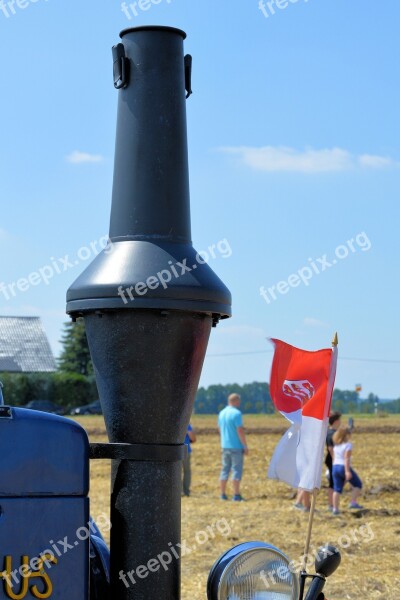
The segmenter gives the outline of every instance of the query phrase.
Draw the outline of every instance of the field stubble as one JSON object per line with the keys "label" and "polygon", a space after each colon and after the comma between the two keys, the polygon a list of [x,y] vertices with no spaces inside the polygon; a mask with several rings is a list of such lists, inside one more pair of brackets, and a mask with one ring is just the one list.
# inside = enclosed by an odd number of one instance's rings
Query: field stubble
{"label": "field stubble", "polygon": [[[249,432],[248,440],[250,453],[246,460],[241,492],[247,501],[240,503],[219,501],[218,481],[220,466],[220,450],[215,416],[207,417],[195,415],[192,422],[198,434],[198,442],[193,446],[192,461],[192,489],[190,498],[182,498],[182,538],[193,551],[182,559],[182,598],[205,599],[207,575],[215,559],[228,548],[243,541],[258,540],[269,542],[280,548],[293,560],[298,562],[303,552],[308,515],[293,508],[293,491],[286,485],[266,479],[266,469],[274,448],[285,428],[284,420],[275,416],[245,416],[245,425]],[[399,556],[400,528],[400,480],[398,472],[400,417],[394,416],[386,419],[372,418],[357,418],[354,441],[353,464],[363,480],[364,488],[362,499],[365,511],[353,512],[347,509],[349,492],[344,493],[341,504],[344,513],[339,517],[333,517],[327,512],[326,487],[319,492],[311,545],[315,548],[328,541],[341,547],[342,563],[338,570],[327,582],[326,591],[329,600],[354,600],[382,598],[396,600],[400,591]],[[109,461],[93,461],[91,467],[91,512],[94,517],[109,510]],[[78,420],[87,428],[91,442],[106,441],[102,417],[86,417]],[[230,529],[215,526],[222,519],[226,519]],[[213,534],[195,536],[200,532],[210,532],[212,527]]]}

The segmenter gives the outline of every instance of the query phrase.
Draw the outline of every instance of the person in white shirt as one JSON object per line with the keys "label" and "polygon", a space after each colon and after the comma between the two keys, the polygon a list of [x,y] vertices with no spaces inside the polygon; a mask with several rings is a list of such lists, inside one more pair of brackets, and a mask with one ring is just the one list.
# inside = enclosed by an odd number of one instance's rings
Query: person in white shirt
{"label": "person in white shirt", "polygon": [[352,485],[352,493],[349,509],[359,509],[364,508],[356,502],[362,490],[362,482],[357,474],[351,466],[352,444],[350,441],[351,437],[351,429],[347,427],[341,426],[335,433],[332,438],[334,443],[333,450],[333,460],[332,473],[334,486],[333,499],[333,515],[340,514],[339,508],[340,496],[347,481]]}

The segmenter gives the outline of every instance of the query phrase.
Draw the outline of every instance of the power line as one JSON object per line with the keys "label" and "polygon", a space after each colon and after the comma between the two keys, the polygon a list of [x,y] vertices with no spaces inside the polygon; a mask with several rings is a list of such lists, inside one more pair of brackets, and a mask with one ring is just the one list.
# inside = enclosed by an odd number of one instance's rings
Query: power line
{"label": "power line", "polygon": [[365,362],[380,363],[395,364],[400,364],[400,360],[379,359],[371,358],[372,359],[366,358],[360,358],[346,357],[342,357],[338,356],[339,361],[340,360],[356,361]]}
{"label": "power line", "polygon": [[[339,355],[338,358],[340,360],[354,361],[363,362],[377,363],[396,364],[400,364],[400,360],[381,359],[373,358],[364,358],[348,357],[344,357]],[[236,356],[251,355],[271,353],[275,350],[270,350],[251,351],[237,352],[228,353],[212,354],[208,354],[207,357],[225,357]]]}

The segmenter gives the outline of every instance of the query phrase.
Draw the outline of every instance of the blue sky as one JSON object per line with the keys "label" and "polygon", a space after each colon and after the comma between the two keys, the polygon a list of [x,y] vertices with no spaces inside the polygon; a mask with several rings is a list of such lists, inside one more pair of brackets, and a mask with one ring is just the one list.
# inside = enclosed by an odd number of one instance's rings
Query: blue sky
{"label": "blue sky", "polygon": [[[340,338],[337,387],[350,389],[362,382],[364,396],[372,391],[383,398],[399,398],[399,249],[400,115],[400,89],[398,72],[400,4],[395,0],[366,5],[365,0],[277,0],[260,8],[257,1],[162,0],[157,4],[147,0],[122,10],[120,1],[15,0],[11,5],[5,1],[0,6],[2,121],[0,141],[0,250],[2,255],[0,278],[8,292],[0,292],[0,314],[41,316],[55,353],[59,353],[66,289],[94,256],[95,243],[107,234],[111,196],[117,94],[112,85],[111,47],[124,27],[146,24],[172,25],[188,31],[185,50],[193,55],[193,95],[187,104],[193,241],[197,249],[206,250],[213,243],[231,251],[217,254],[209,263],[233,292],[233,317],[213,330],[201,384],[268,381],[272,354],[266,338],[270,335],[310,350],[328,346],[335,329]],[[8,286],[30,275],[33,282],[22,291]],[[64,271],[66,254],[73,266]]]}

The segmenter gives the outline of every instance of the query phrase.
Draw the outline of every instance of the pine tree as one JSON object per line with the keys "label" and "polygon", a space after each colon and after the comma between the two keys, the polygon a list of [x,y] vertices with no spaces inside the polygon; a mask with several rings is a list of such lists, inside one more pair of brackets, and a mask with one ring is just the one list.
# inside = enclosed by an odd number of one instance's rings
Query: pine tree
{"label": "pine tree", "polygon": [[91,360],[83,319],[79,319],[75,322],[68,322],[64,324],[64,331],[61,341],[63,349],[58,361],[59,371],[65,373],[74,373],[86,376],[93,375],[93,366]]}

